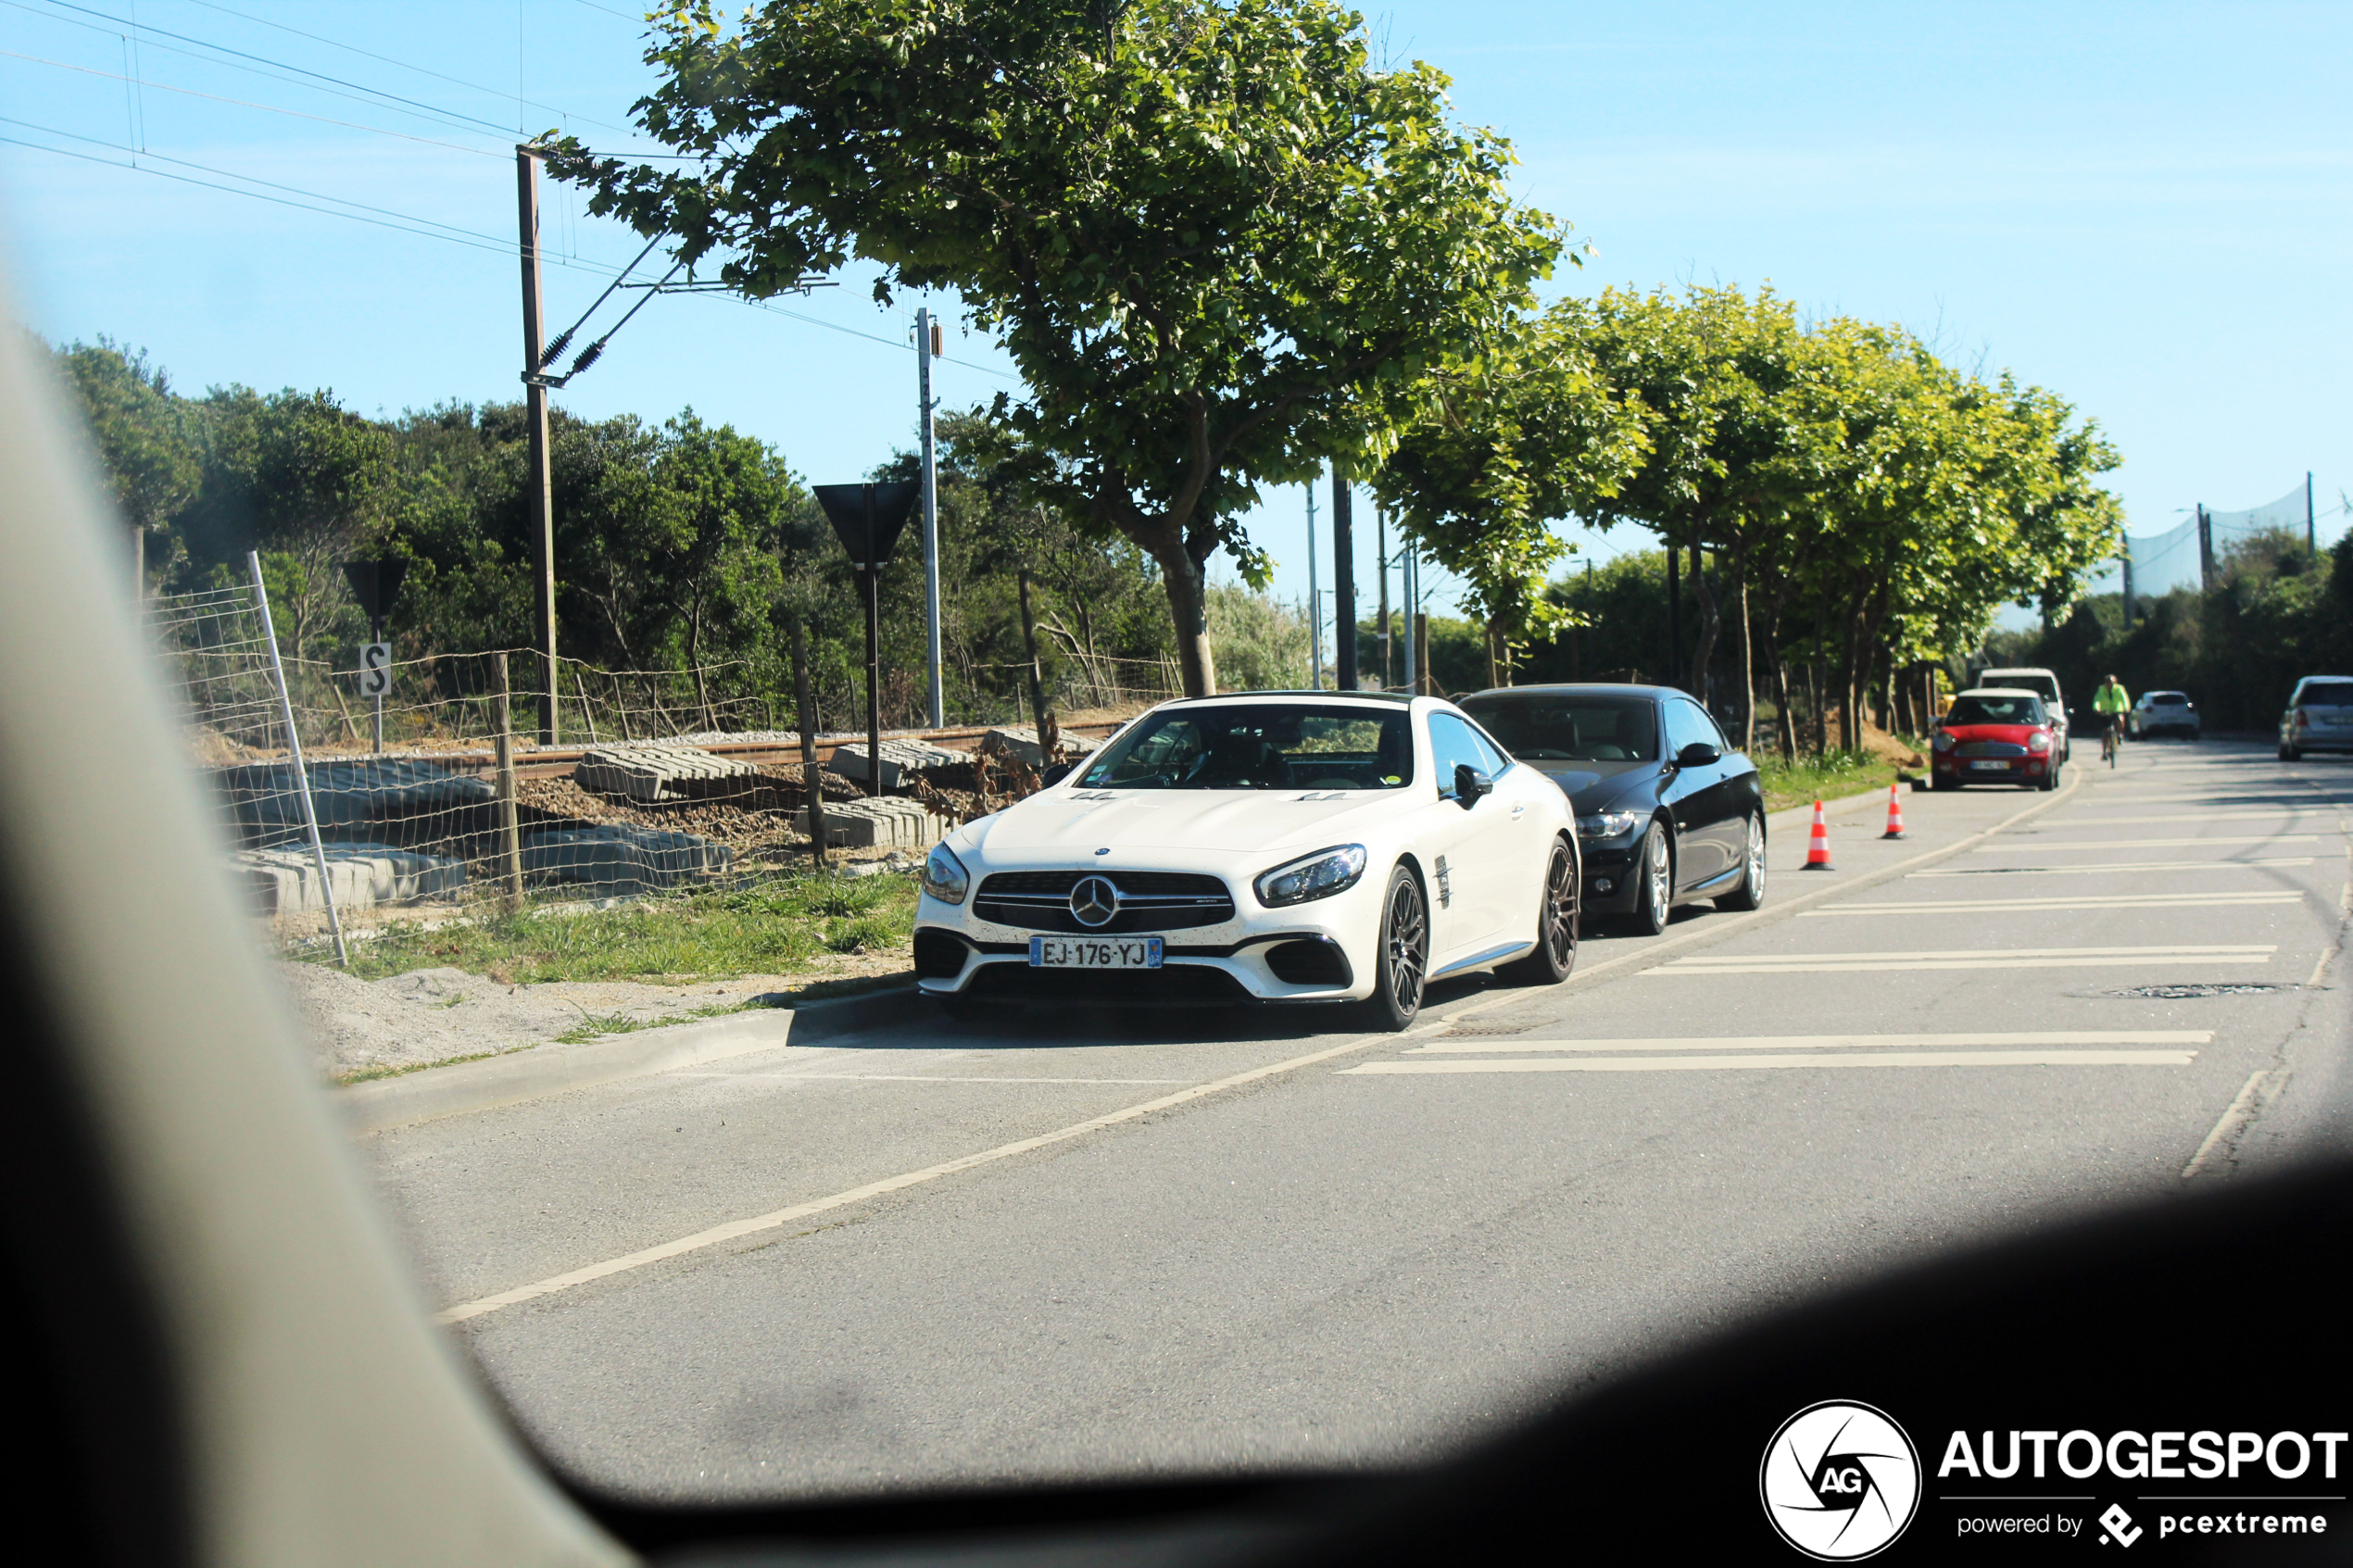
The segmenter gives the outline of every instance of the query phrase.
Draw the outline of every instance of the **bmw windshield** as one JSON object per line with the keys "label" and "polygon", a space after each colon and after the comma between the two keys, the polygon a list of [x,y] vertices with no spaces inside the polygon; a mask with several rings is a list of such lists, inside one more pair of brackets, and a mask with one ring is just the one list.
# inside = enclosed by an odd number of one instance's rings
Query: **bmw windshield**
{"label": "bmw windshield", "polygon": [[1410,721],[1403,706],[1387,712],[1349,706],[1251,702],[1219,706],[1174,708],[1149,715],[1118,737],[1083,774],[1080,786],[1091,789],[1397,789],[1413,782]]}

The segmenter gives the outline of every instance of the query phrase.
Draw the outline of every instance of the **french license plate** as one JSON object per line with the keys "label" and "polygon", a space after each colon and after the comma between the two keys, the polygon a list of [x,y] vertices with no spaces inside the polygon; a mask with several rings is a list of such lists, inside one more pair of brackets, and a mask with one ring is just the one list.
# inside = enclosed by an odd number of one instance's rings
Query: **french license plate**
{"label": "french license plate", "polygon": [[2007,771],[2013,765],[2005,759],[1973,759],[1970,763],[1971,769],[1982,771]]}
{"label": "french license plate", "polygon": [[1064,967],[1107,969],[1156,969],[1163,966],[1163,937],[1096,938],[1035,935],[1030,938],[1028,963],[1030,967]]}

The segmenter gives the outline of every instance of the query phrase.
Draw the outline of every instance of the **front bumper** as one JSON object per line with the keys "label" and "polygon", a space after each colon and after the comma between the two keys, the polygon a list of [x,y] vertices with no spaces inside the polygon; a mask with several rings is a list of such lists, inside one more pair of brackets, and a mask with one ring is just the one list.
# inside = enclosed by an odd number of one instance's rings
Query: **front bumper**
{"label": "front bumper", "polygon": [[[1936,776],[1959,784],[1982,783],[2039,783],[2056,765],[2047,758],[2032,756],[2013,759],[1978,759],[1939,754],[1932,760]],[[1998,763],[1998,767],[1975,765],[1981,762]]]}
{"label": "front bumper", "polygon": [[1356,884],[1340,894],[1302,905],[1265,909],[1237,878],[1226,878],[1236,894],[1237,918],[1216,925],[1163,931],[1163,966],[1158,970],[1042,969],[1028,965],[1030,930],[979,920],[966,905],[947,905],[926,894],[919,899],[915,929],[918,989],[934,996],[962,995],[992,999],[1149,1006],[1345,1001],[1370,996],[1378,968],[1373,961],[1387,872],[1368,870]]}
{"label": "front bumper", "polygon": [[1639,890],[1637,855],[1642,834],[1635,832],[1619,840],[1598,841],[1584,838],[1580,844],[1583,872],[1579,909],[1586,914],[1602,915],[1629,913],[1634,909]]}

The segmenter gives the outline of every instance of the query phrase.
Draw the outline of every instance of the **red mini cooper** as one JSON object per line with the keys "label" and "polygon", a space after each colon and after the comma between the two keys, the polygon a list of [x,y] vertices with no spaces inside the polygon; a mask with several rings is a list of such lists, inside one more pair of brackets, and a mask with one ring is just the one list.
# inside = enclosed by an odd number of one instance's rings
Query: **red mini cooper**
{"label": "red mini cooper", "polygon": [[1946,790],[1975,783],[2003,783],[2047,790],[2057,787],[2060,767],[2053,722],[2039,694],[2019,689],[1991,687],[1963,691],[1937,724],[1932,741],[1934,789]]}

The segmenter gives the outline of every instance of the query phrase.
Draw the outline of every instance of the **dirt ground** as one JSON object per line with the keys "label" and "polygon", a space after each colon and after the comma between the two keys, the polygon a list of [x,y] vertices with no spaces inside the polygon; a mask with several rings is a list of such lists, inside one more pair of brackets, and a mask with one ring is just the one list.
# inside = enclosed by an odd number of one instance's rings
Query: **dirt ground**
{"label": "dirt ground", "polygon": [[672,986],[634,982],[579,982],[510,985],[448,967],[420,970],[371,983],[326,965],[285,961],[275,965],[323,1077],[336,1083],[524,1048],[562,1049],[561,1035],[687,1020],[707,1010],[732,1008],[764,997],[773,1005],[787,1005],[852,982],[912,974],[904,950],[825,957],[791,976],[748,975],[726,981]]}

